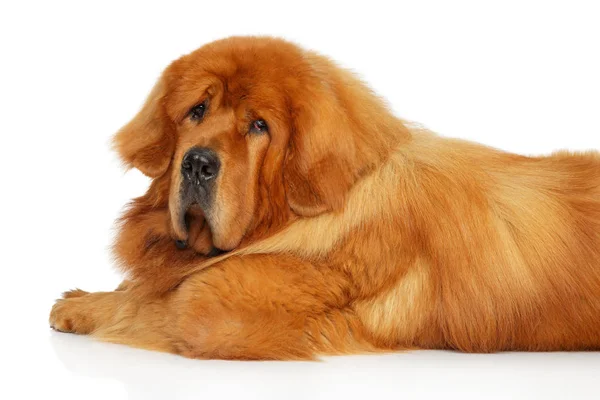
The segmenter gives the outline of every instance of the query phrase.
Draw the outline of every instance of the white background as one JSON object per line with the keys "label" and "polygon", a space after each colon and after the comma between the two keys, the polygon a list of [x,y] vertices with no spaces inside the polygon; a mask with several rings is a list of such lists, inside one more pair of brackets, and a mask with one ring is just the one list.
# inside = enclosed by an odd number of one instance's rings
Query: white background
{"label": "white background", "polygon": [[0,333],[0,398],[170,399],[181,398],[399,398],[419,395],[425,398],[600,398],[600,353],[467,355],[447,352],[413,352],[381,356],[329,358],[321,363],[253,363],[192,360],[93,342],[87,338],[50,332],[46,318],[55,297],[68,288],[99,290],[114,288],[119,281],[107,251],[112,235],[112,223],[127,200],[142,193],[149,181],[136,171],[124,173],[109,148],[110,136],[135,113],[161,71],[170,61],[208,41],[234,34],[276,34],[327,54],[358,73],[386,98],[397,115],[420,122],[444,135],[462,137],[524,154],[549,152],[561,148],[579,149],[600,148],[600,11],[594,2],[455,2],[349,2],[303,1],[285,2],[199,0],[191,2],[121,2],[3,1],[0,6],[0,270],[2,274]]}

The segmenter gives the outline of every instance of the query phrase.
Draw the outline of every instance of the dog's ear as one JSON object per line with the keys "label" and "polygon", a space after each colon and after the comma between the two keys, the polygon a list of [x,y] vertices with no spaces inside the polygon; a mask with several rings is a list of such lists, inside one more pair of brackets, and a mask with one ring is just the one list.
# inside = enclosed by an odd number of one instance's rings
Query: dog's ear
{"label": "dog's ear", "polygon": [[319,115],[312,109],[304,109],[299,111],[295,117],[284,166],[284,178],[287,201],[293,211],[297,214],[303,216],[313,216],[342,207],[347,193],[359,174],[361,167],[355,157],[354,142],[348,127],[332,115]]}
{"label": "dog's ear", "polygon": [[314,216],[325,212],[339,210],[344,206],[348,192],[357,181],[385,159],[396,144],[409,135],[402,123],[391,114],[383,102],[365,85],[351,73],[340,68],[323,58],[315,58],[312,63],[316,68],[315,75],[318,79],[312,84],[304,85],[304,93],[298,96],[300,103],[292,106],[292,125],[283,173],[287,200],[290,207],[298,216]]}
{"label": "dog's ear", "polygon": [[175,134],[173,125],[166,112],[164,103],[167,90],[164,77],[161,77],[152,90],[142,108],[135,117],[116,134],[113,140],[114,147],[127,166],[136,168],[149,177],[157,177],[165,173],[169,166],[175,147]]}

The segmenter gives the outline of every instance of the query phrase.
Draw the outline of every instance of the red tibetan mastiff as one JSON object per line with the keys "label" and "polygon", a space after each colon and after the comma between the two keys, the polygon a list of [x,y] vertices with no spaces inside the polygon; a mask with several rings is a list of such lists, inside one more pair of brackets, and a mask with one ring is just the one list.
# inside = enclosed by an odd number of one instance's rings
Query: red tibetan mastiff
{"label": "red tibetan mastiff", "polygon": [[277,38],[235,37],[211,43],[172,63],[164,72],[140,112],[114,138],[115,147],[126,164],[153,178],[147,194],[134,200],[121,219],[114,252],[127,279],[115,292],[89,293],[79,290],[64,293],[51,310],[50,323],[55,330],[88,335],[106,341],[199,358],[252,359],[309,359],[322,354],[364,353],[413,348],[458,350],[468,352],[578,350],[600,349],[600,156],[595,152],[576,154],[562,152],[546,157],[524,157],[459,140],[443,138],[396,118],[366,85],[325,57]]}

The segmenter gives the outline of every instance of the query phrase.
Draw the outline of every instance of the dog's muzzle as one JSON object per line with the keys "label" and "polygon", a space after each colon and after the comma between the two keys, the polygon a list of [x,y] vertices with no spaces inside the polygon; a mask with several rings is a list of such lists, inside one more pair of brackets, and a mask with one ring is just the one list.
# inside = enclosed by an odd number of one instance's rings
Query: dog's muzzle
{"label": "dog's muzzle", "polygon": [[[186,152],[181,163],[181,175],[180,200],[179,225],[187,231],[189,231],[188,217],[193,214],[203,214],[204,220],[210,213],[210,207],[213,201],[216,182],[220,169],[221,164],[218,156],[213,150],[206,148],[193,147]],[[176,246],[181,249],[188,248],[188,243],[184,240],[176,240]]]}

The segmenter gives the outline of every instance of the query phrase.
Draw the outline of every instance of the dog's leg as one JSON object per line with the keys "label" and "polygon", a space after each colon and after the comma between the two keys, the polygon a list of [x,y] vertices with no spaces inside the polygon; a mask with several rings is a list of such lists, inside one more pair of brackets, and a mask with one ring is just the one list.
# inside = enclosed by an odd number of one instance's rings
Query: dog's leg
{"label": "dog's leg", "polygon": [[337,354],[375,351],[361,323],[349,306],[348,282],[345,276],[326,268],[321,268],[281,256],[254,255],[241,258],[234,258],[191,277],[180,286],[174,302],[181,305],[177,323],[182,346],[178,351],[183,355],[194,358],[258,359],[310,359],[319,354]]}
{"label": "dog's leg", "polygon": [[102,340],[149,349],[175,353],[195,358],[260,359],[310,359],[316,354],[333,354],[375,351],[376,347],[358,319],[351,310],[348,283],[343,274],[279,256],[249,256],[242,258],[232,258],[190,277],[173,291],[155,299],[137,296],[134,291],[120,291],[104,293],[92,293],[85,296],[60,300],[54,305],[49,322],[56,330],[92,335]]}
{"label": "dog's leg", "polygon": [[50,316],[50,325],[58,331],[82,334],[89,334],[104,341],[115,342],[145,349],[169,352],[176,352],[172,336],[169,330],[170,323],[169,318],[174,315],[169,312],[169,305],[168,296],[152,299],[141,297],[129,291],[115,291],[113,292],[96,292],[77,297],[66,297],[56,302],[52,309]]}

